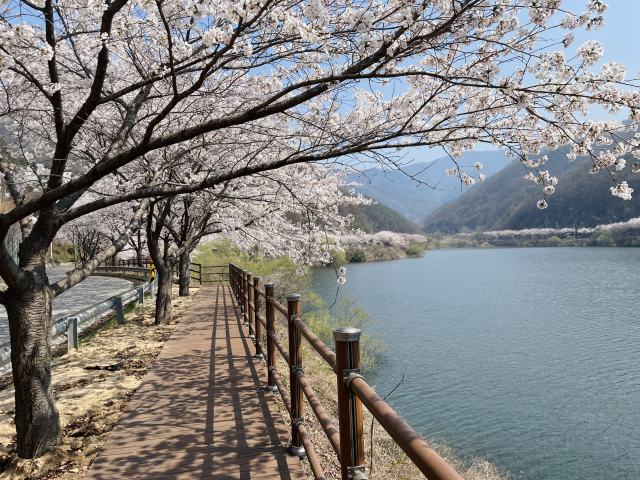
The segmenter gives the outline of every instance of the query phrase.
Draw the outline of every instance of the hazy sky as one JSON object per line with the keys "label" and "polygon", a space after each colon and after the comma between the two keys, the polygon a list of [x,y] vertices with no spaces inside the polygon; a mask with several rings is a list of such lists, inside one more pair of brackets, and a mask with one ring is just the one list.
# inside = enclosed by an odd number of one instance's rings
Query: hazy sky
{"label": "hazy sky", "polygon": [[[627,78],[637,78],[640,67],[640,0],[611,0],[607,3],[611,6],[605,13],[605,23],[603,28],[597,31],[586,32],[583,28],[574,30],[575,40],[565,52],[566,58],[571,58],[579,46],[590,39],[595,39],[603,44],[605,51],[603,59],[595,66],[590,69],[597,72],[601,64],[611,61],[618,61],[627,67]],[[442,149],[417,148],[406,152],[406,160],[412,159],[417,162],[434,160],[445,155]],[[562,7],[567,10],[580,13],[586,10],[587,0],[564,0]],[[609,118],[608,114],[601,109],[591,108],[591,116],[595,118]],[[492,145],[477,145],[476,150],[493,150]],[[624,110],[616,117],[622,120],[627,118],[628,110]]]}

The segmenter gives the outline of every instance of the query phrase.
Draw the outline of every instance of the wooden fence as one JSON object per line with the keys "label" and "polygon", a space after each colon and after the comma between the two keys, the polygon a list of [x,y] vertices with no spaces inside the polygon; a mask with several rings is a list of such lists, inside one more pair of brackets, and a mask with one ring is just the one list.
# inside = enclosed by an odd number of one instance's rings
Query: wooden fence
{"label": "wooden fence", "polygon": [[132,259],[117,260],[117,266],[126,267],[134,267],[149,268],[152,261],[150,258],[143,258],[139,263],[137,258],[130,258]]}
{"label": "wooden fence", "polygon": [[[299,294],[288,294],[286,308],[274,299],[274,283],[261,284],[260,279],[235,265],[229,264],[230,284],[241,313],[255,343],[255,356],[266,360],[268,367],[268,381],[267,390],[279,392],[292,419],[290,452],[301,457],[306,456],[316,479],[323,480],[325,476],[303,421],[303,395],[305,396],[335,452],[341,465],[342,480],[366,480],[362,408],[363,404],[427,478],[435,480],[462,480],[461,476],[443,459],[386,403],[377,395],[360,374],[360,354],[359,350],[360,330],[352,327],[341,327],[333,331],[336,348],[335,353],[306,326],[301,317],[301,299]],[[302,366],[302,336],[333,370],[337,377],[337,383],[339,427],[335,425],[319,401],[304,374]],[[285,317],[288,329],[288,351],[277,336],[275,330],[276,311]],[[280,378],[277,368],[276,352],[279,352],[289,370],[289,389],[285,388]]]}
{"label": "wooden fence", "polygon": [[[229,279],[228,265],[222,265],[206,266],[196,263],[192,263],[190,267],[190,271],[192,275],[192,279],[203,285],[215,285],[228,283]],[[135,258],[132,259],[118,260],[117,266],[122,267],[141,267],[150,269],[152,262],[151,258],[144,258],[141,263]],[[177,263],[174,267],[174,275],[178,274],[179,265]]]}
{"label": "wooden fence", "polygon": [[192,263],[191,268],[192,278],[197,281],[202,285],[216,285],[229,283],[229,271],[227,265],[204,266],[196,263]]}

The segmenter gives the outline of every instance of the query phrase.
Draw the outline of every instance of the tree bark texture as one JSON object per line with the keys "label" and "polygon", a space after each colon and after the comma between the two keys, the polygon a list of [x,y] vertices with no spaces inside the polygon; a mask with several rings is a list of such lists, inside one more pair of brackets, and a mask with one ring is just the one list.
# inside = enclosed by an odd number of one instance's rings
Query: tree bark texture
{"label": "tree bark texture", "polygon": [[40,456],[49,448],[59,443],[61,436],[61,429],[51,383],[51,319],[53,292],[49,286],[45,271],[45,265],[43,261],[30,272],[29,286],[20,292],[7,292],[9,300],[6,305],[10,328],[12,371],[15,389],[15,420],[17,432],[17,455],[22,458],[34,458]]}
{"label": "tree bark texture", "polygon": [[[156,264],[156,279],[157,285],[156,302],[155,325],[160,325],[171,320],[172,316],[172,307],[171,303],[172,297],[172,287],[173,275],[172,262],[167,262],[165,265],[163,261],[161,264]],[[167,268],[167,264],[170,266]]]}
{"label": "tree bark texture", "polygon": [[186,250],[180,255],[179,268],[179,296],[189,296],[189,289],[191,278],[191,264],[190,253]]}

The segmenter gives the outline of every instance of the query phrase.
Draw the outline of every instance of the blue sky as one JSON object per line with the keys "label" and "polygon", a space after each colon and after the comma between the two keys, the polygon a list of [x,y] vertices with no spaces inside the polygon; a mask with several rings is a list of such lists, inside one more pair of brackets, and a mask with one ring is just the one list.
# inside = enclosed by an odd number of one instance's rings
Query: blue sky
{"label": "blue sky", "polygon": [[[595,66],[591,67],[592,71],[598,71],[601,64],[611,61],[618,61],[627,67],[627,78],[636,78],[640,69],[640,0],[610,0],[608,3],[610,7],[605,13],[605,23],[603,29],[588,32],[583,29],[574,29],[575,40],[566,53],[567,59],[571,57],[579,46],[590,39],[595,39],[603,44],[605,51],[603,59]],[[405,160],[412,160],[416,162],[430,161],[445,156],[442,148],[417,148],[406,152]],[[564,0],[562,5],[563,9],[579,13],[586,10],[587,0]],[[591,113],[592,117],[605,118],[611,117],[603,110],[594,108]],[[490,145],[481,144],[476,147],[476,151],[496,150]],[[627,118],[627,111],[623,111],[615,117],[622,119]],[[563,35],[558,31],[554,31],[554,36]]]}

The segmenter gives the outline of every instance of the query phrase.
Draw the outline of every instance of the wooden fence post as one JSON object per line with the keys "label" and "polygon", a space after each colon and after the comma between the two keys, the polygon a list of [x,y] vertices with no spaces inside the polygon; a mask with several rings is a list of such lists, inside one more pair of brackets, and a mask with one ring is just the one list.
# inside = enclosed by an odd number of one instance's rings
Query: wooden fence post
{"label": "wooden fence post", "polygon": [[234,280],[234,273],[235,273],[233,269],[234,268],[233,264],[229,263],[229,282],[232,294],[235,298],[236,294]]}
{"label": "wooden fence post", "polygon": [[260,349],[260,343],[262,340],[262,325],[258,317],[260,313],[261,307],[261,296],[257,289],[260,287],[260,277],[256,276],[253,280],[254,304],[255,309],[254,312],[255,342],[256,342],[255,346],[256,350],[255,357],[263,361],[264,357]]}
{"label": "wooden fence post", "polygon": [[251,333],[251,327],[253,314],[253,310],[249,304],[252,303],[253,291],[253,275],[250,271],[247,274],[247,309],[246,318],[245,322],[248,329],[249,336],[252,340],[256,337]]}
{"label": "wooden fence post", "polygon": [[240,302],[240,297],[239,293],[240,289],[240,272],[241,272],[240,268],[234,265],[234,279],[236,290],[236,300],[239,306]]}
{"label": "wooden fence post", "polygon": [[267,341],[268,373],[268,384],[265,389],[268,391],[277,392],[278,388],[273,377],[273,372],[272,370],[276,368],[276,359],[275,344],[270,335],[271,333],[275,334],[275,307],[269,302],[274,296],[274,283],[265,283],[264,285],[266,297],[265,300],[265,314],[267,329],[266,341]]}
{"label": "wooden fence post", "polygon": [[247,299],[245,298],[246,290],[246,278],[247,272],[246,270],[242,270],[241,279],[241,306],[242,304],[241,312],[243,315],[243,322],[246,327],[246,319],[245,317],[247,309]]}
{"label": "wooden fence post", "polygon": [[366,479],[363,428],[362,403],[349,388],[353,378],[360,377],[360,361],[359,342],[361,333],[359,329],[347,326],[339,328],[333,331],[336,348],[336,367],[338,398],[339,422],[341,456],[342,480],[355,479]]}
{"label": "wooden fence post", "polygon": [[302,457],[306,456],[298,430],[298,424],[303,422],[303,393],[299,383],[295,372],[302,369],[302,355],[301,334],[295,325],[293,319],[300,316],[300,295],[295,293],[286,295],[288,303],[288,317],[287,321],[288,325],[289,341],[290,369],[290,385],[292,433],[292,438],[289,450],[291,454]]}

